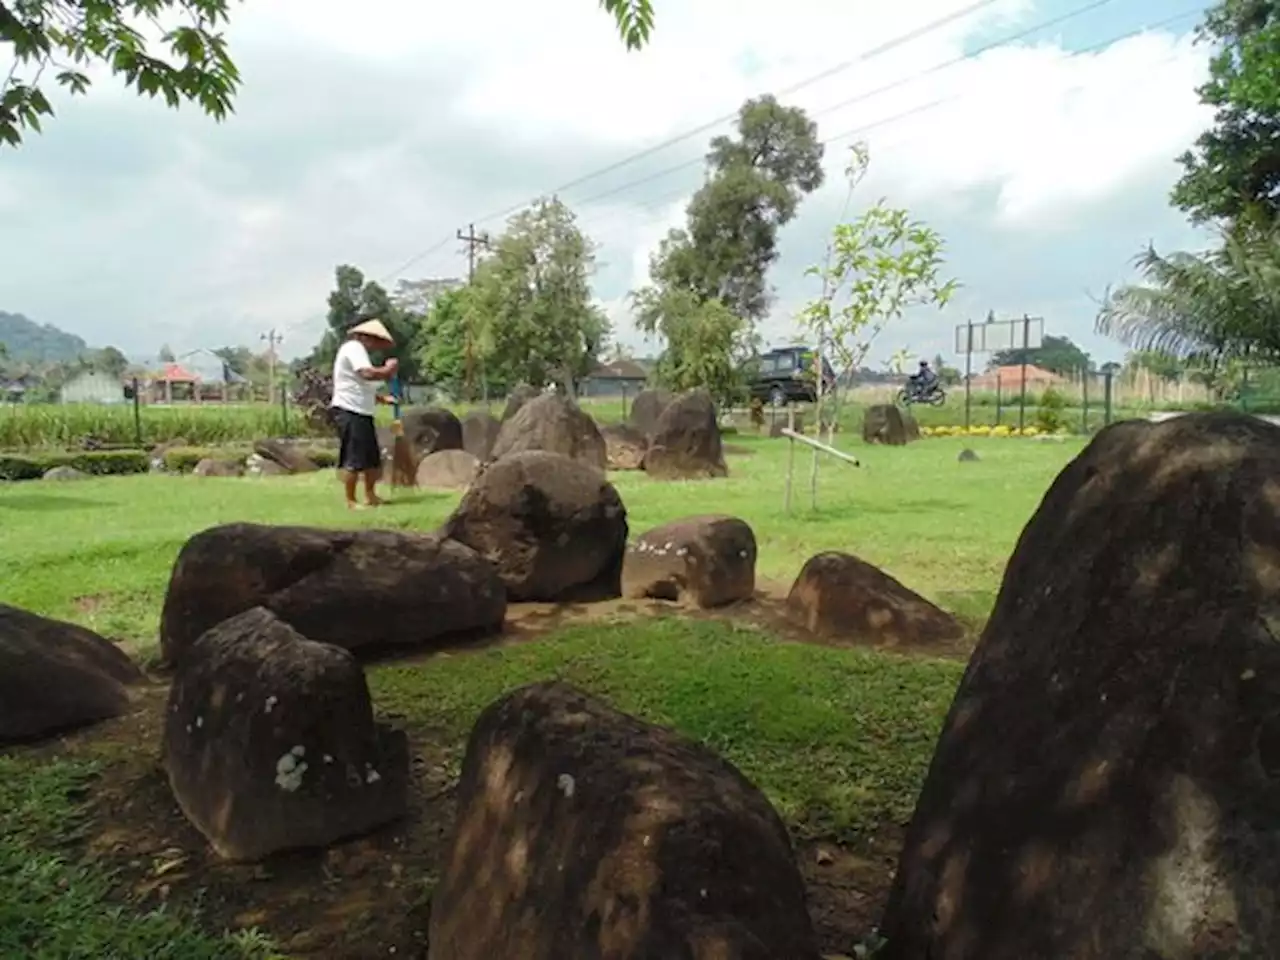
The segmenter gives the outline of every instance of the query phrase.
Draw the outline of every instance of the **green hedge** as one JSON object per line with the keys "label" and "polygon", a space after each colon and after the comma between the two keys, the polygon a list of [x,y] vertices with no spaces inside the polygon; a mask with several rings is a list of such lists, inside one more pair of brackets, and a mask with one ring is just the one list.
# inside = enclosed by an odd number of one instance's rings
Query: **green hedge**
{"label": "green hedge", "polygon": [[[252,449],[233,447],[179,447],[167,450],[163,454],[165,469],[171,472],[182,473],[190,473],[200,461],[205,459],[226,460],[243,460],[252,454]],[[321,468],[334,467],[337,463],[337,450],[320,447],[315,448],[305,447],[302,451]]]}
{"label": "green hedge", "polygon": [[0,480],[14,481],[40,479],[50,469],[61,466],[69,466],[84,473],[96,476],[123,475],[146,473],[150,466],[150,456],[143,450],[112,450],[72,453],[0,454]]}
{"label": "green hedge", "polygon": [[189,473],[204,459],[227,460],[244,460],[252,451],[244,448],[175,447],[164,451],[162,455],[165,469],[170,472]]}

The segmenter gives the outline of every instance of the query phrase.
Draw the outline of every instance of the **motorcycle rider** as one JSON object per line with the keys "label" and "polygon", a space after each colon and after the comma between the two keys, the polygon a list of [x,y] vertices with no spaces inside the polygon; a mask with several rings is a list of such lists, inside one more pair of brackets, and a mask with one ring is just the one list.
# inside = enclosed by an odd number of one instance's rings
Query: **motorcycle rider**
{"label": "motorcycle rider", "polygon": [[935,387],[938,381],[937,376],[931,368],[927,360],[922,359],[919,363],[918,373],[909,378],[913,393],[919,396],[925,396]]}

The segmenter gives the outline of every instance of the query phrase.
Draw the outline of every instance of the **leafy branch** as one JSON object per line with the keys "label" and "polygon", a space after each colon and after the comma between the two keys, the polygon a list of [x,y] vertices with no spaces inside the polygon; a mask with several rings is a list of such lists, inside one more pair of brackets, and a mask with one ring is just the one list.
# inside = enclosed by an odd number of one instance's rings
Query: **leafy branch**
{"label": "leafy branch", "polygon": [[[99,62],[141,94],[162,98],[173,108],[185,101],[196,103],[218,121],[229,115],[241,79],[218,27],[226,24],[230,0],[16,0],[9,4],[0,2],[0,45],[10,47],[13,63],[0,89],[0,142],[15,147],[21,144],[24,131],[41,132],[43,120],[54,116],[54,109],[41,82],[48,68],[56,69],[55,83],[73,94],[86,94],[92,82],[85,68]],[[168,55],[155,56],[142,29],[150,26]],[[184,22],[169,28],[162,26],[160,17],[176,12]]]}
{"label": "leafy branch", "polygon": [[620,34],[628,50],[638,50],[648,43],[653,27],[654,15],[651,0],[600,0],[601,7],[614,16]]}

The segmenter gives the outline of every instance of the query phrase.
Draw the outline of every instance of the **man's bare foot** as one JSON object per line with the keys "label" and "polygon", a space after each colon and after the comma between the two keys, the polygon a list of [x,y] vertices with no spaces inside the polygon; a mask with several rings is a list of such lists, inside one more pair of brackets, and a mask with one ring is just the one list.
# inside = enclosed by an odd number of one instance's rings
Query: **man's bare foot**
{"label": "man's bare foot", "polygon": [[383,505],[387,502],[376,495],[368,498],[367,505],[375,508]]}

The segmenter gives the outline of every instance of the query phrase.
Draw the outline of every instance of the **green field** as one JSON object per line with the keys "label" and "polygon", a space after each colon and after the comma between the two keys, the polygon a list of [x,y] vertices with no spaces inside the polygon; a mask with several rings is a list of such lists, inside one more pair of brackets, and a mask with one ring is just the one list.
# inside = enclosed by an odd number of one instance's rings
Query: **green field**
{"label": "green field", "polygon": [[[263,935],[285,956],[362,957],[412,951],[438,856],[438,824],[452,809],[433,806],[457,771],[463,740],[478,710],[505,690],[537,679],[562,677],[648,719],[670,724],[730,757],[765,791],[788,822],[810,875],[812,843],[827,843],[851,864],[868,864],[864,913],[879,902],[892,860],[883,856],[909,812],[963,663],[798,642],[761,620],[615,611],[603,616],[571,616],[528,641],[382,664],[368,669],[376,707],[406,729],[427,770],[422,802],[391,859],[398,865],[346,875],[326,859],[269,866],[266,879],[210,861],[197,837],[176,818],[157,760],[163,685],[159,679],[136,717],[73,737],[62,747],[0,757],[0,886],[0,915],[0,957],[264,957]],[[1009,552],[1047,485],[1082,443],[1013,439],[929,439],[905,448],[870,448],[845,440],[865,464],[861,470],[826,460],[820,468],[817,511],[809,509],[809,455],[797,455],[793,514],[783,511],[787,443],[737,436],[727,481],[659,485],[641,474],[616,475],[634,533],[675,517],[713,512],[740,515],[757,531],[761,588],[774,598],[783,595],[806,558],[828,548],[850,551],[878,565],[978,629],[990,610]],[[331,473],[296,478],[227,480],[150,476],[0,485],[3,600],[49,615],[70,618],[123,641],[145,663],[154,647],[160,607],[172,560],[187,537],[208,525],[233,521],[434,529],[458,497],[414,491],[382,511],[348,514]],[[827,949],[847,953],[872,922],[811,875],[811,897],[845,919],[819,925]],[[172,872],[163,901],[152,873],[179,855],[187,866]],[[956,463],[964,445],[978,451],[980,463]]]}
{"label": "green field", "polygon": [[[203,405],[142,406],[137,423],[131,406],[65,405],[12,405],[0,408],[0,450],[52,449],[78,446],[87,436],[111,445],[136,445],[140,433],[143,446],[181,439],[193,447],[232,443],[249,443],[266,436],[305,436],[309,431],[301,411],[265,405],[226,405],[207,403]],[[973,394],[970,423],[1018,425],[1021,414],[1016,399],[999,402],[994,394]],[[921,425],[961,425],[965,420],[963,393],[953,392],[942,407],[918,407],[913,410]],[[1087,411],[1076,405],[1059,412],[1065,428],[1081,434],[1101,428],[1106,418],[1101,402],[1095,402]],[[622,419],[625,402],[622,398],[583,399],[582,406],[605,423]],[[866,403],[852,398],[842,404],[840,422],[846,432],[859,432]],[[1024,420],[1029,424],[1036,422],[1041,397],[1029,394]],[[1115,407],[1111,415],[1113,419],[1144,415],[1143,409]],[[503,405],[495,402],[490,408],[499,416]],[[379,413],[389,420],[391,412],[384,408]],[[748,426],[746,416],[741,417],[743,428]]]}

